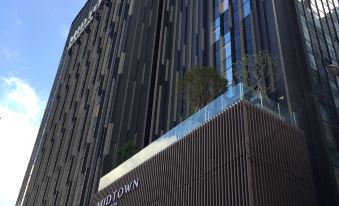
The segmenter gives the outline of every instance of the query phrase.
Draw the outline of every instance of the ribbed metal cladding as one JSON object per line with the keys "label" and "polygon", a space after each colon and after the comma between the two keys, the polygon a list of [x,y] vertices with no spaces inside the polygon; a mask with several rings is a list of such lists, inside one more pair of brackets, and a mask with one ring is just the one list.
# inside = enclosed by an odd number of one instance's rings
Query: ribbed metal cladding
{"label": "ribbed metal cladding", "polygon": [[133,190],[110,202],[113,205],[153,205],[201,205],[270,206],[275,205],[288,206],[311,206],[316,204],[314,190],[309,168],[309,163],[304,138],[302,131],[280,120],[268,113],[246,102],[239,102],[174,144],[95,195],[90,205],[97,206],[105,205],[102,200],[134,180],[139,179],[139,186]]}
{"label": "ribbed metal cladding", "polygon": [[316,201],[307,151],[304,135],[302,131],[293,127],[266,113],[264,113],[257,108],[247,105],[245,115],[248,135],[247,148],[249,156],[250,173],[252,177],[250,184],[252,185],[253,191],[251,199],[255,205],[316,205]]}

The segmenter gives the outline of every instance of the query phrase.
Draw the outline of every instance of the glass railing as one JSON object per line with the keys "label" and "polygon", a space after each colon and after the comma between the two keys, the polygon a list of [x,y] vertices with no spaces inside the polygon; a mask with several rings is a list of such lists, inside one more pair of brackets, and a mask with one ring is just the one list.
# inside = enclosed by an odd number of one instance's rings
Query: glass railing
{"label": "glass railing", "polygon": [[144,162],[165,149],[194,130],[210,120],[229,107],[239,101],[244,100],[250,101],[253,104],[267,111],[281,119],[292,124],[297,125],[293,114],[291,115],[286,107],[267,98],[261,98],[254,95],[252,90],[240,83],[230,88],[223,94],[195,113],[162,136],[113,170],[100,179],[99,190],[101,190],[109,185],[127,173],[140,165]]}
{"label": "glass railing", "polygon": [[192,131],[216,116],[223,111],[236,102],[242,99],[244,92],[244,88],[242,84],[238,84],[228,90],[223,94],[198,111],[192,115],[172,129],[155,141],[157,141],[163,138],[169,138],[174,136],[177,140],[185,136]]}

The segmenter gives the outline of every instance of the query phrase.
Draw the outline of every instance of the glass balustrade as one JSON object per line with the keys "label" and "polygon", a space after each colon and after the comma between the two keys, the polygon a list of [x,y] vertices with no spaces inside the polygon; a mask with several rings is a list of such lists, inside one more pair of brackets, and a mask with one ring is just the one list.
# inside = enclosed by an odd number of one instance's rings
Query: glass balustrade
{"label": "glass balustrade", "polygon": [[261,97],[261,98],[254,94],[253,90],[247,87],[242,83],[240,83],[230,88],[224,93],[185,120],[143,149],[109,173],[100,179],[99,191],[100,190],[112,183],[130,171],[143,163],[168,147],[194,130],[210,120],[237,102],[242,100],[246,100],[268,112],[284,121],[288,122],[296,126],[295,118],[295,114],[290,114],[289,110],[284,106],[266,97]]}

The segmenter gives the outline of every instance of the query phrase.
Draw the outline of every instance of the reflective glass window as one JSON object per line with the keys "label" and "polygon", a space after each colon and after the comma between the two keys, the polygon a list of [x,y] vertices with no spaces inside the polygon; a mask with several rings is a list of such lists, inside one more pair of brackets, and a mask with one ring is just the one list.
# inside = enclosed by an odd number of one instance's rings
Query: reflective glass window
{"label": "reflective glass window", "polygon": [[242,56],[241,54],[241,50],[237,50],[236,52],[235,50],[235,55],[236,61],[240,60]]}
{"label": "reflective glass window", "polygon": [[214,28],[220,27],[220,17],[216,18],[216,20],[214,22]]}
{"label": "reflective glass window", "polygon": [[220,51],[220,42],[219,40],[217,41],[216,41],[215,45],[214,43],[215,51]]}
{"label": "reflective glass window", "polygon": [[312,54],[308,52],[309,62],[312,69],[317,70],[316,62],[313,54]]}
{"label": "reflective glass window", "polygon": [[234,40],[235,42],[235,50],[239,50],[241,46],[240,35],[236,36]]}
{"label": "reflective glass window", "polygon": [[218,41],[220,38],[220,27],[219,27],[215,29],[214,33],[215,41]]}
{"label": "reflective glass window", "polygon": [[337,150],[333,149],[331,149],[331,154],[332,164],[333,164],[337,167],[339,167],[339,154]]}
{"label": "reflective glass window", "polygon": [[244,18],[248,16],[250,13],[250,1],[249,1],[245,2],[245,4],[243,6]]}
{"label": "reflective glass window", "polygon": [[320,111],[322,119],[327,122],[330,122],[330,117],[328,113],[327,109],[321,106],[320,107]]}
{"label": "reflective glass window", "polygon": [[336,148],[336,142],[334,136],[334,135],[330,126],[330,125],[324,122],[323,122],[325,134],[327,142],[331,148]]}
{"label": "reflective glass window", "polygon": [[219,64],[220,66],[220,51],[217,51],[216,54],[216,64],[218,65]]}
{"label": "reflective glass window", "polygon": [[232,57],[230,57],[225,60],[225,64],[226,70],[230,69],[232,66]]}
{"label": "reflective glass window", "polygon": [[231,53],[231,42],[228,42],[225,46],[225,52],[227,57],[231,55],[232,51]]}
{"label": "reflective glass window", "polygon": [[230,0],[224,0],[223,3],[224,8],[227,9],[228,9],[229,1]]}
{"label": "reflective glass window", "polygon": [[252,41],[248,41],[246,47],[247,45],[247,53],[250,54],[253,52],[253,46]]}
{"label": "reflective glass window", "polygon": [[313,52],[311,42],[307,41],[305,41],[306,45],[306,48],[308,52]]}
{"label": "reflective glass window", "polygon": [[337,109],[338,107],[339,109],[339,97],[338,97],[335,95],[333,95],[334,101]]}
{"label": "reflective glass window", "polygon": [[250,27],[246,27],[246,41],[250,41],[252,39],[252,35]]}
{"label": "reflective glass window", "polygon": [[230,68],[226,70],[226,73],[227,85],[231,85],[233,80],[233,75],[232,68]]}
{"label": "reflective glass window", "polygon": [[227,32],[224,36],[224,42],[226,43],[230,41],[230,32]]}
{"label": "reflective glass window", "polygon": [[238,0],[232,0],[232,7],[234,11],[237,11],[238,9]]}
{"label": "reflective glass window", "polygon": [[339,168],[337,167],[335,167],[334,170],[335,175],[337,183],[337,187],[339,188]]}

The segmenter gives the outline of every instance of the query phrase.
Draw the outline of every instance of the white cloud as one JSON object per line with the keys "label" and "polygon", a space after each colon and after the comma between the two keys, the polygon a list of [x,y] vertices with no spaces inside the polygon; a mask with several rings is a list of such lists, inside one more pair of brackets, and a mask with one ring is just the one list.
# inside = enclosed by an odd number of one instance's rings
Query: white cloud
{"label": "white cloud", "polygon": [[17,14],[18,13],[14,12],[12,13],[12,17],[14,21],[17,25],[21,25],[22,24],[22,20],[21,19]]}
{"label": "white cloud", "polygon": [[0,205],[4,206],[11,205],[15,205],[16,200],[30,157],[36,137],[38,131],[43,109],[45,105],[44,101],[39,97],[35,91],[27,82],[15,77],[8,78],[0,78],[0,159],[1,168],[0,173]]}
{"label": "white cloud", "polygon": [[18,50],[14,50],[6,47],[1,47],[0,50],[0,57],[1,57],[8,61],[17,60],[20,58],[20,54]]}

